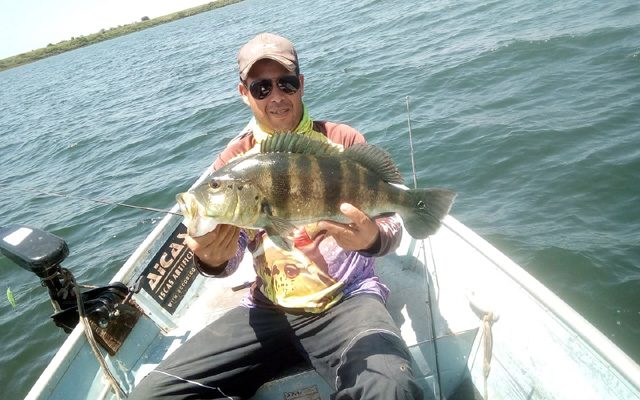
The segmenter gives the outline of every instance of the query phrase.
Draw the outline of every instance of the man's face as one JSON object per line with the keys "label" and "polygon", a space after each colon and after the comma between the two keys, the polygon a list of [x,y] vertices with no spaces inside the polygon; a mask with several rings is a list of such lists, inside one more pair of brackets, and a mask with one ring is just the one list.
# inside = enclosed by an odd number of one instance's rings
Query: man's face
{"label": "man's face", "polygon": [[[290,94],[285,93],[275,84],[278,78],[285,76],[291,76],[295,74],[290,72],[278,62],[268,59],[264,59],[257,62],[251,69],[246,80],[246,86],[240,82],[239,86],[239,90],[244,100],[250,107],[257,121],[262,129],[268,132],[280,132],[293,131],[297,126],[302,118],[303,112],[302,100],[304,85],[304,79],[303,75],[299,75],[300,87],[296,93]],[[248,88],[252,82],[264,79],[272,79],[272,85],[271,91],[268,96],[263,99],[259,100],[253,97]]]}

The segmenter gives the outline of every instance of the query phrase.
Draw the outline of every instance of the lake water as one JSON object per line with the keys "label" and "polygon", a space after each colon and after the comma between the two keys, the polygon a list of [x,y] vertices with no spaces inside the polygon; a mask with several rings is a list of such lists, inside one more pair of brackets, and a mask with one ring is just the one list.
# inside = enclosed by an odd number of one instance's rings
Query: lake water
{"label": "lake water", "polygon": [[[459,192],[452,214],[503,251],[587,318],[633,358],[640,362],[640,59],[640,4],[636,1],[402,1],[310,1],[282,2],[251,0],[77,50],[0,73],[0,226],[21,222],[48,230],[66,239],[72,252],[64,264],[83,283],[105,285],[162,216],[147,212],[35,194],[29,188],[162,208],[172,207],[175,194],[186,189],[212,161],[217,152],[245,125],[251,114],[238,96],[235,56],[241,44],[260,31],[274,31],[289,37],[297,46],[305,79],[305,101],[313,117],[345,122],[364,132],[369,141],[387,149],[410,181],[407,96],[409,101],[419,186],[444,186]],[[51,305],[37,278],[0,257],[0,383],[6,399],[22,399],[67,336],[49,321]],[[13,309],[4,295],[8,287],[14,294],[18,306]]]}

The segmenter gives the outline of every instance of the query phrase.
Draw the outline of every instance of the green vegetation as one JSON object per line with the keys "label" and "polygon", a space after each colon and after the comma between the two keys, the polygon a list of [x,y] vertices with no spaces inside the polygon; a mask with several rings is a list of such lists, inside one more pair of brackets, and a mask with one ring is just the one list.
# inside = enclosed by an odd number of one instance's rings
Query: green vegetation
{"label": "green vegetation", "polygon": [[113,28],[100,30],[98,33],[73,38],[54,44],[50,44],[46,47],[0,60],[0,71],[15,67],[44,58],[117,37],[148,28],[160,24],[169,22],[228,5],[240,2],[242,0],[219,0],[213,2],[167,15],[151,19],[147,17],[142,17],[140,22],[136,22]]}

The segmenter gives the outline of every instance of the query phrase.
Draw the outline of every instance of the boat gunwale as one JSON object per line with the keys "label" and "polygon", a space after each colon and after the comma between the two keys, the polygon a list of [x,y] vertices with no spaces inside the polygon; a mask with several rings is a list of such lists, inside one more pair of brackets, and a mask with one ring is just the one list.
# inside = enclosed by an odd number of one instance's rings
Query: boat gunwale
{"label": "boat gunwale", "polygon": [[450,230],[498,268],[521,287],[537,301],[551,312],[574,333],[583,340],[619,374],[628,382],[633,385],[636,392],[640,392],[640,366],[599,330],[564,301],[525,270],[479,235],[450,215],[447,215],[443,221],[443,226]]}

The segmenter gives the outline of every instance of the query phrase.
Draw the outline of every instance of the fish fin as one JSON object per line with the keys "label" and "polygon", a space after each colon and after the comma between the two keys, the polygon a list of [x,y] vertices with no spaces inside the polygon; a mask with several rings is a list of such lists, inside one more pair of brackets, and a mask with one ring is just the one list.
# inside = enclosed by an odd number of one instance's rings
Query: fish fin
{"label": "fish fin", "polygon": [[365,143],[357,143],[347,148],[344,152],[344,156],[355,162],[360,164],[369,170],[377,174],[383,181],[390,183],[403,184],[403,179],[391,157],[385,150],[373,145]]}
{"label": "fish fin", "polygon": [[290,240],[282,236],[281,236],[274,232],[272,233],[271,234],[270,229],[267,229],[267,233],[270,240],[277,246],[287,251],[291,251],[293,247],[293,241]]}
{"label": "fish fin", "polygon": [[268,224],[267,233],[270,230],[277,235],[282,235],[286,236],[293,231],[295,227],[288,219],[284,218],[274,215],[270,204],[266,201],[261,204],[262,212],[266,218],[270,223]]}
{"label": "fish fin", "polygon": [[261,143],[260,153],[292,153],[318,156],[327,155],[343,155],[351,160],[360,164],[378,175],[383,181],[391,183],[402,184],[404,181],[399,171],[388,153],[384,150],[376,146],[365,143],[360,143],[354,144],[342,152],[337,148],[328,143],[313,139],[303,135],[287,132],[289,133],[277,133],[270,136]]}
{"label": "fish fin", "polygon": [[429,189],[416,189],[408,190],[407,194],[410,200],[410,208],[401,213],[405,228],[410,235],[416,239],[423,239],[436,232],[441,225],[441,221],[449,212],[456,196],[455,192],[446,189],[434,188]]}
{"label": "fish fin", "polygon": [[265,228],[269,237],[273,243],[282,248],[288,251],[292,250],[293,241],[290,237],[290,233],[295,229],[295,226],[288,221],[282,218],[272,216],[270,217],[271,225]]}
{"label": "fish fin", "polygon": [[324,155],[339,154],[340,150],[329,143],[313,139],[303,135],[288,132],[286,133],[276,133],[261,142],[260,153],[291,153],[313,155]]}
{"label": "fish fin", "polygon": [[271,230],[280,236],[287,236],[292,233],[295,228],[293,224],[286,219],[278,217],[272,215],[268,217],[271,223],[270,226]]}
{"label": "fish fin", "polygon": [[268,203],[264,203],[262,206],[263,211],[270,223],[265,229],[270,239],[278,246],[289,251],[291,250],[293,242],[289,237],[295,228],[295,226],[285,218],[274,216]]}

